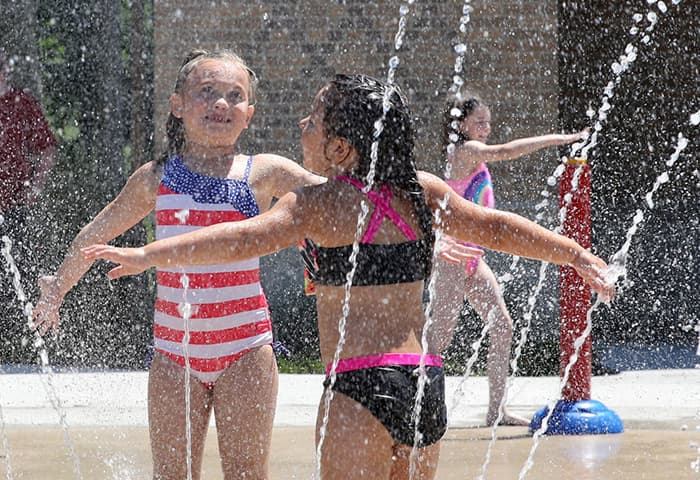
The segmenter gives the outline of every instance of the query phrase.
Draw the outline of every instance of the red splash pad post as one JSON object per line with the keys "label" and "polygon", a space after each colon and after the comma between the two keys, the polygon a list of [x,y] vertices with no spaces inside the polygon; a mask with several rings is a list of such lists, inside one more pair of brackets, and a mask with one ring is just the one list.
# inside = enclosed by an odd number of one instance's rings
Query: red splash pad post
{"label": "red splash pad post", "polygon": [[[566,212],[563,224],[562,234],[574,240],[585,248],[590,248],[591,244],[590,194],[591,184],[590,168],[584,159],[569,159],[560,181],[560,209],[564,208]],[[575,351],[574,342],[585,330],[587,321],[586,316],[591,304],[591,290],[571,266],[561,266],[559,280],[560,292],[560,375],[563,379],[564,371]],[[579,350],[577,360],[570,370],[569,378],[562,392],[563,401],[572,401],[587,400],[591,398],[592,354],[592,342],[590,334]]]}
{"label": "red splash pad post", "polygon": [[[589,335],[579,350],[577,360],[572,367],[560,400],[553,406],[551,413],[548,405],[535,413],[529,427],[531,434],[539,431],[547,418],[544,434],[552,435],[609,434],[623,432],[624,428],[619,416],[600,402],[591,399],[592,353],[592,341]],[[591,247],[590,195],[591,177],[589,168],[584,159],[571,159],[568,163],[560,182],[560,208],[566,208],[566,214],[563,223],[563,234],[573,239],[586,248]],[[591,306],[591,291],[572,267],[562,267],[560,271],[560,374],[562,378],[565,370],[575,350],[574,342],[586,329],[586,315]]]}

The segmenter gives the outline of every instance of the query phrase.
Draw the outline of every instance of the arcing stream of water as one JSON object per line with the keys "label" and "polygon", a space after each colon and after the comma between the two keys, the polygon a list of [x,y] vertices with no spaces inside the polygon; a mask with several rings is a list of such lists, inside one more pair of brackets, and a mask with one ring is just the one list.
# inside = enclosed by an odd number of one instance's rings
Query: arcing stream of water
{"label": "arcing stream of water", "polygon": [[[12,279],[13,286],[18,300],[23,307],[24,314],[27,319],[27,328],[34,333],[34,339],[33,346],[38,353],[42,376],[42,382],[51,404],[58,415],[64,436],[64,442],[68,449],[76,477],[82,480],[80,460],[75,450],[66,419],[66,414],[53,382],[53,372],[43,338],[34,328],[33,315],[33,306],[28,300],[22,287],[20,273],[11,254],[12,242],[8,236],[2,236],[3,246],[1,251]],[[9,453],[9,449],[3,422],[3,435],[2,442],[5,447],[5,451]],[[7,467],[8,480],[12,479],[11,467]]]}
{"label": "arcing stream of water", "polygon": [[[191,375],[191,369],[189,352],[190,332],[190,322],[193,312],[193,305],[188,301],[187,294],[189,286],[189,278],[183,269],[182,275],[180,281],[183,288],[183,303],[178,304],[178,309],[180,314],[183,319],[184,331],[182,342],[181,342],[185,364],[184,372],[185,398],[185,425],[186,447],[186,458],[187,480],[192,480],[192,430],[191,407],[191,387],[190,383]],[[186,214],[189,212],[181,212]]]}

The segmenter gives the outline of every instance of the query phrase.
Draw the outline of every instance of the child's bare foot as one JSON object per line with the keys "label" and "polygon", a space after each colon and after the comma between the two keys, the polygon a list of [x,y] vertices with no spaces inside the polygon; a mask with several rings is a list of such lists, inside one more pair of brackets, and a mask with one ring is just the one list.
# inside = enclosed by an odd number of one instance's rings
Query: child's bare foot
{"label": "child's bare foot", "polygon": [[[529,426],[530,422],[529,420],[523,417],[509,413],[508,411],[504,411],[504,413],[499,423],[500,426]],[[497,417],[497,413],[489,412],[486,418],[486,424],[490,427],[494,425],[496,421]]]}

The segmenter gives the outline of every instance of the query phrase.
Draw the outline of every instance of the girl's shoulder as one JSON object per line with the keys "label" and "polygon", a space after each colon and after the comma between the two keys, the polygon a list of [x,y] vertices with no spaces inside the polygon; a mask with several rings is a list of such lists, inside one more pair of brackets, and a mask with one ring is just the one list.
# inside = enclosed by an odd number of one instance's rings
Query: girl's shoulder
{"label": "girl's shoulder", "polygon": [[280,155],[271,153],[260,153],[256,154],[248,154],[247,157],[252,159],[253,165],[258,168],[283,167],[288,167],[293,165],[298,167],[300,165],[289,158]]}
{"label": "girl's shoulder", "polygon": [[277,186],[275,194],[285,193],[305,185],[310,185],[319,184],[325,182],[325,178],[314,174],[306,169],[299,163],[289,158],[280,155],[268,153],[253,155],[253,159],[251,171],[251,178],[254,180],[259,179],[265,182],[272,182]]}
{"label": "girl's shoulder", "polygon": [[130,177],[128,181],[142,184],[146,187],[150,187],[156,190],[162,178],[164,167],[163,162],[151,161],[140,166]]}

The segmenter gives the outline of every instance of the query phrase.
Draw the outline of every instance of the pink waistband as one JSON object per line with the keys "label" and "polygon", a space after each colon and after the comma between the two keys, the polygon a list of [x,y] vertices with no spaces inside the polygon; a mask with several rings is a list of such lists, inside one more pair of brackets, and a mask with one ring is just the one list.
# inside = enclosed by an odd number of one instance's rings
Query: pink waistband
{"label": "pink waistband", "polygon": [[[336,368],[336,373],[339,373],[373,367],[393,365],[419,365],[421,360],[421,354],[415,353],[386,353],[384,354],[371,355],[365,356],[340,359]],[[442,356],[427,354],[423,356],[425,366],[430,366],[443,367]],[[330,374],[332,364],[326,364],[326,375]]]}

